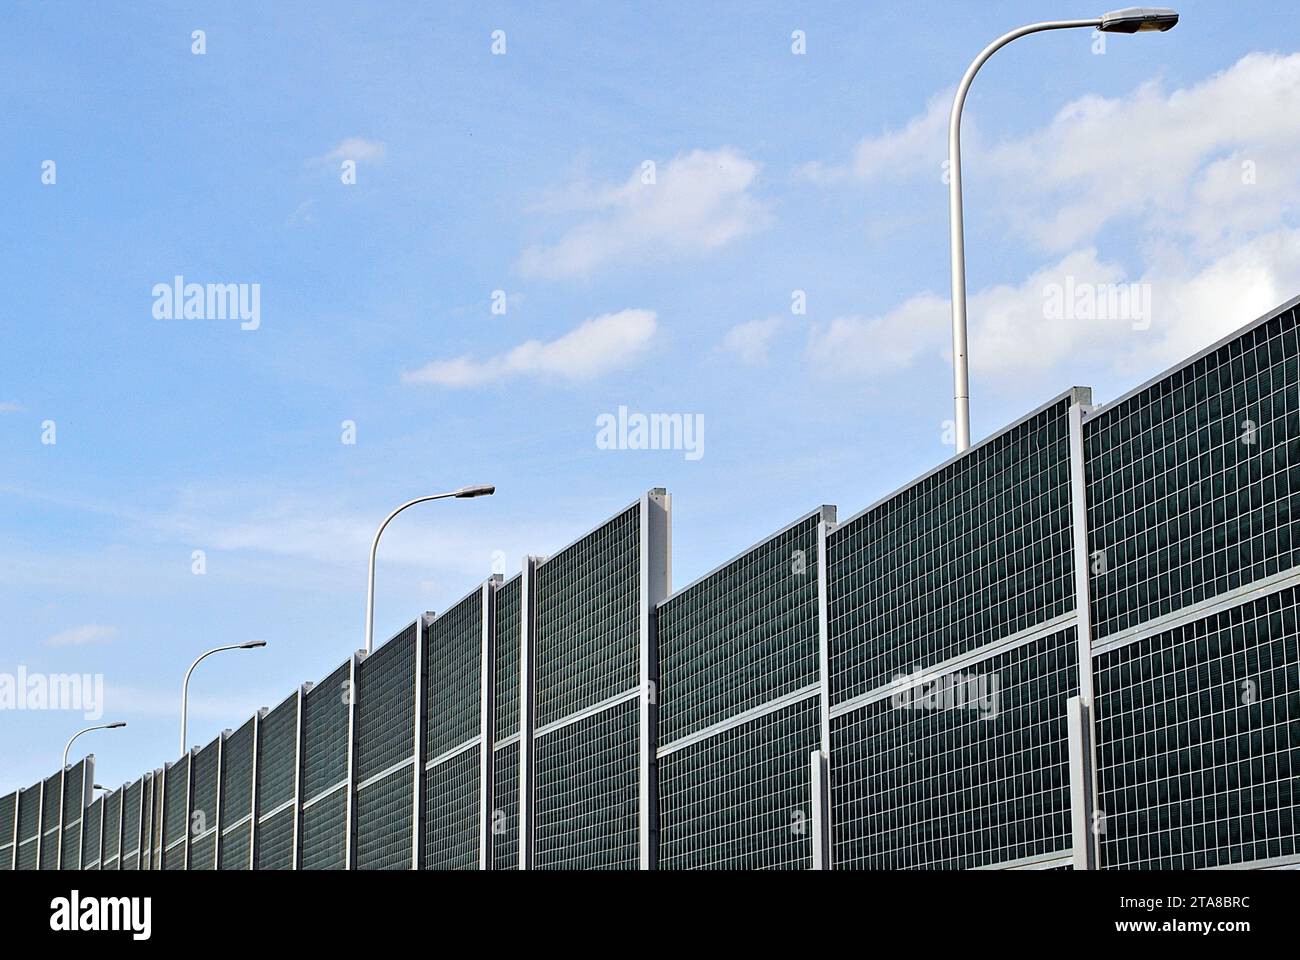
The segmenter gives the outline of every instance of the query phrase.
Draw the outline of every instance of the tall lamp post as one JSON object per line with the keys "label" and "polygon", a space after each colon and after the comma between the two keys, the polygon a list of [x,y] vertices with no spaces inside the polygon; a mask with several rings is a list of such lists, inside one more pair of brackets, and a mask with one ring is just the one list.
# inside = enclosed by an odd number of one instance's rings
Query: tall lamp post
{"label": "tall lamp post", "polygon": [[68,758],[70,750],[74,741],[84,734],[96,730],[125,728],[126,722],[112,722],[91,726],[83,729],[74,734],[67,743],[64,750],[62,764],[60,768],[62,770],[66,768],[68,764]]}
{"label": "tall lamp post", "polygon": [[184,755],[187,750],[188,685],[193,671],[203,660],[212,655],[224,651],[242,649],[255,649],[265,647],[267,641],[250,641],[245,643],[220,646],[206,651],[193,662],[185,674],[182,691],[180,726],[180,744],[179,755]]}
{"label": "tall lamp post", "polygon": [[430,501],[451,498],[472,498],[491,495],[495,492],[495,485],[469,485],[453,491],[415,498],[399,506],[390,513],[379,526],[374,536],[369,556],[369,570],[367,596],[365,648],[367,655],[373,651],[373,624],[376,558],[380,537],[390,522],[401,512],[414,505]]}
{"label": "tall lamp post", "polygon": [[1107,13],[1099,18],[1040,22],[1024,26],[1008,32],[991,43],[971,63],[957,88],[950,116],[949,133],[950,225],[952,320],[956,446],[959,453],[969,448],[970,442],[966,291],[964,249],[960,144],[960,126],[963,106],[970,85],[982,65],[999,49],[1017,38],[1033,33],[1070,28],[1092,28],[1111,33],[1164,32],[1178,24],[1179,14],[1168,8],[1131,7]]}

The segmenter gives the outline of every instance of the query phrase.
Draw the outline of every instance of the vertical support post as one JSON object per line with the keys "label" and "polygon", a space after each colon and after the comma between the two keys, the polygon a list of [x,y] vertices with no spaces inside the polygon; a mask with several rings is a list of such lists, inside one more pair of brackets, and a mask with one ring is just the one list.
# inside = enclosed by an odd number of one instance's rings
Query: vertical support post
{"label": "vertical support post", "polygon": [[44,812],[46,800],[45,780],[43,778],[40,785],[40,795],[38,807],[36,849],[36,870],[40,870],[42,847],[44,840]]}
{"label": "vertical support post", "polygon": [[836,521],[836,509],[832,506],[822,506],[823,518],[817,529],[818,628],[819,739],[820,748],[813,756],[813,869],[832,869],[830,804],[831,709],[829,613],[829,570],[828,537]]}
{"label": "vertical support post", "polygon": [[142,785],[141,808],[141,836],[137,859],[137,870],[141,871],[150,870],[152,843],[153,817],[153,803],[156,790],[156,772],[152,771],[145,774],[145,779]]}
{"label": "vertical support post", "polygon": [[638,841],[639,869],[651,870],[657,867],[658,835],[657,743],[659,666],[657,652],[657,605],[668,597],[671,587],[671,497],[663,488],[655,488],[642,496],[640,508],[640,619],[639,712]]}
{"label": "vertical support post", "polygon": [[56,842],[55,871],[60,870],[62,866],[62,858],[64,825],[64,812],[68,806],[66,792],[67,785],[66,778],[67,765],[59,773],[60,781],[59,800],[60,806]]}
{"label": "vertical support post", "polygon": [[534,733],[535,719],[534,685],[536,626],[536,578],[538,558],[529,556],[524,559],[521,574],[521,595],[520,696],[519,765],[519,870],[528,870],[533,868],[535,829],[534,791],[535,757]]}
{"label": "vertical support post", "polygon": [[425,806],[424,799],[425,792],[427,752],[426,747],[427,727],[424,690],[426,683],[426,662],[430,629],[436,617],[433,612],[426,612],[417,621],[415,652],[413,774],[411,870],[419,870],[423,868]]}
{"label": "vertical support post", "polygon": [[480,681],[480,701],[479,842],[479,870],[491,869],[492,814],[494,803],[493,755],[495,740],[495,699],[494,690],[495,668],[495,624],[496,590],[501,578],[494,576],[483,583],[481,597]]}
{"label": "vertical support post", "polygon": [[248,870],[256,870],[260,807],[258,800],[259,794],[260,759],[262,751],[261,738],[261,720],[269,712],[269,708],[261,707],[254,713],[252,770],[251,777],[250,823],[250,837]]}
{"label": "vertical support post", "polygon": [[358,682],[359,664],[365,656],[365,651],[357,650],[350,661],[348,696],[348,740],[347,785],[345,830],[345,870],[355,870],[356,852],[355,822],[356,816],[355,791],[356,787],[357,757],[356,743],[357,733],[357,714],[359,695]]}
{"label": "vertical support post", "polygon": [[[76,865],[76,869],[85,869],[85,846],[84,841],[86,829],[86,817],[90,806],[93,801],[94,783],[94,755],[90,754],[84,759],[81,804],[79,816],[80,826],[78,833],[78,847]],[[102,851],[102,823],[98,834]],[[101,870],[102,868],[102,854],[101,856]]]}
{"label": "vertical support post", "polygon": [[315,687],[311,681],[300,685],[297,697],[297,708],[295,744],[294,802],[293,815],[292,870],[301,870],[301,829],[303,814],[303,790],[305,745],[304,740],[304,714],[305,696]]}
{"label": "vertical support post", "polygon": [[214,819],[215,823],[214,853],[213,866],[214,871],[220,871],[222,860],[223,836],[224,822],[222,813],[224,786],[226,767],[225,744],[232,732],[230,729],[224,729],[219,736],[218,745],[216,807]]}
{"label": "vertical support post", "polygon": [[829,761],[822,751],[818,750],[810,753],[810,777],[812,813],[811,819],[812,841],[812,870],[830,870],[829,817]]}
{"label": "vertical support post", "polygon": [[1069,437],[1077,654],[1079,695],[1070,701],[1068,721],[1069,725],[1072,843],[1075,870],[1098,869],[1099,853],[1095,826],[1098,790],[1093,715],[1094,678],[1092,656],[1090,565],[1087,510],[1088,506],[1082,422],[1091,405],[1075,401],[1069,409]]}
{"label": "vertical support post", "polygon": [[190,871],[190,866],[192,831],[191,826],[194,800],[193,791],[195,759],[199,748],[190,748],[187,763],[187,774],[185,788],[185,807],[182,828],[184,832],[183,855],[183,870]]}
{"label": "vertical support post", "polygon": [[16,872],[18,868],[19,820],[19,815],[23,791],[20,787],[15,793],[12,833],[11,863],[10,869]]}
{"label": "vertical support post", "polygon": [[[102,872],[105,868],[104,860],[105,838],[105,830],[107,826],[106,812],[108,804],[108,798],[109,794],[106,793],[100,804],[99,823],[98,835],[99,839],[98,849],[93,852],[98,860],[98,869]],[[83,854],[83,870],[84,868],[84,852]],[[83,837],[84,835],[84,825],[83,827]]]}

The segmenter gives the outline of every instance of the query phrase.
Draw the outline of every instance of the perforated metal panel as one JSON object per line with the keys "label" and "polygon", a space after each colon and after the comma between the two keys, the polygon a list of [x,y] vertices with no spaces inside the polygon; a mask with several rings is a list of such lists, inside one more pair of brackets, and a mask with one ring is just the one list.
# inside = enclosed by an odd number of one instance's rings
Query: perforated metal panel
{"label": "perforated metal panel", "polygon": [[357,813],[357,869],[386,869],[411,870],[412,845],[413,768],[409,765],[379,781],[359,790],[356,797]]}
{"label": "perforated metal panel", "polygon": [[120,870],[138,870],[143,832],[142,816],[145,779],[141,778],[125,788],[123,804],[123,819]]}
{"label": "perforated metal panel", "polygon": [[303,777],[303,809],[301,827],[302,869],[344,869],[346,865],[346,816],[348,764],[348,731],[350,662],[343,664],[304,696],[303,711],[304,762]]}
{"label": "perforated metal panel", "polygon": [[[81,857],[81,868],[96,870],[101,869],[102,818],[104,814],[105,799],[101,796],[95,798],[86,811],[83,823]],[[0,860],[4,857],[0,852]]]}
{"label": "perforated metal panel", "polygon": [[103,846],[102,869],[120,869],[119,856],[121,852],[122,806],[126,788],[120,788],[107,795],[105,802],[105,810],[103,830]]}
{"label": "perforated metal panel", "polygon": [[62,839],[58,862],[60,869],[79,869],[82,821],[88,790],[86,780],[87,772],[91,765],[86,758],[70,766],[65,773],[61,819],[62,829]]}
{"label": "perforated metal panel", "polygon": [[271,816],[259,823],[255,857],[257,870],[292,870],[293,864],[294,808],[290,806]]}
{"label": "perforated metal panel", "polygon": [[411,869],[413,839],[415,703],[415,669],[416,627],[414,623],[358,664],[356,835],[356,869]]}
{"label": "perforated metal panel", "polygon": [[633,699],[563,726],[537,738],[537,807],[535,861],[539,869],[636,869],[638,865],[638,701]]}
{"label": "perforated metal panel", "polygon": [[1300,564],[1300,348],[1296,308],[1283,310],[1156,382],[1099,410],[1084,421],[1094,638],[1102,638]]}
{"label": "perforated metal panel", "polygon": [[163,825],[163,869],[184,869],[185,846],[188,818],[188,784],[190,756],[186,755],[171,765],[167,772],[167,780],[164,798]]}
{"label": "perforated metal panel", "polygon": [[833,853],[835,869],[960,869],[993,865],[1070,849],[1067,701],[1077,691],[1077,659],[1073,628],[1046,636],[916,686],[896,688],[881,698],[832,719]]}
{"label": "perforated metal panel", "polygon": [[1129,869],[1192,869],[1244,863],[1300,853],[1300,590],[1289,588],[1136,640],[1094,657],[1101,861],[1102,867]]}
{"label": "perforated metal panel", "polygon": [[17,864],[19,870],[34,870],[38,868],[38,840],[40,833],[41,781],[20,792],[18,801],[19,841]]}
{"label": "perforated metal panel", "polygon": [[195,852],[200,842],[212,838],[211,848],[215,856],[215,831],[217,827],[217,803],[220,750],[219,737],[194,754],[191,812],[190,822],[188,827],[191,837],[191,857],[190,869],[214,869],[213,856],[206,856],[201,865],[196,864]]}
{"label": "perforated metal panel", "polygon": [[304,808],[301,827],[302,837],[302,868],[306,870],[343,870],[346,866],[346,826],[347,794],[346,787],[321,795]]}
{"label": "perforated metal panel", "polygon": [[426,630],[423,704],[426,727],[426,756],[431,761],[480,736],[482,700],[482,658],[483,601],[481,588],[473,591],[435,619]]}
{"label": "perforated metal panel", "polygon": [[14,869],[15,835],[18,795],[16,791],[0,798],[0,871],[10,871]]}
{"label": "perforated metal panel", "polygon": [[225,745],[220,800],[222,834],[219,851],[219,868],[223,870],[244,870],[249,868],[253,789],[254,731],[255,721],[251,718],[227,738]]}
{"label": "perforated metal panel", "polygon": [[714,868],[748,869],[811,866],[812,848],[809,754],[819,746],[818,524],[835,519],[833,507],[812,512],[658,605],[660,802],[660,867],[665,869]]}
{"label": "perforated metal panel", "polygon": [[425,784],[425,819],[424,868],[432,870],[479,869],[479,808],[480,748],[474,745],[427,770]]}
{"label": "perforated metal panel", "polygon": [[289,696],[263,718],[259,727],[259,751],[257,767],[257,794],[259,816],[267,816],[294,799],[297,755],[297,693]]}
{"label": "perforated metal panel", "polygon": [[216,869],[216,851],[217,835],[214,831],[204,836],[191,839],[190,863],[189,870],[208,871]]}
{"label": "perforated metal panel", "polygon": [[152,821],[150,846],[150,853],[148,861],[148,868],[154,870],[161,869],[162,836],[164,789],[164,770],[160,769],[154,773],[151,801]]}
{"label": "perforated metal panel", "polygon": [[223,829],[219,853],[220,865],[219,869],[225,871],[241,871],[250,869],[251,821],[246,820],[239,825],[227,831]]}
{"label": "perforated metal panel", "polygon": [[519,816],[519,747],[518,740],[496,749],[493,768],[494,786],[494,798],[492,818],[492,870],[518,870]]}
{"label": "perforated metal panel", "polygon": [[58,847],[62,807],[62,778],[60,774],[56,774],[44,780],[44,798],[41,816],[40,870],[57,870],[58,862]]}
{"label": "perforated metal panel", "polygon": [[1089,401],[1089,391],[1078,387],[1013,426],[840,525],[830,534],[828,597],[832,703],[837,704],[887,685],[897,676],[939,663],[1074,610],[1068,410],[1072,400]]}
{"label": "perforated metal panel", "polygon": [[495,657],[494,688],[494,726],[497,743],[519,732],[519,671],[521,612],[521,577],[517,575],[497,588],[495,602],[494,629],[495,633],[494,648]]}

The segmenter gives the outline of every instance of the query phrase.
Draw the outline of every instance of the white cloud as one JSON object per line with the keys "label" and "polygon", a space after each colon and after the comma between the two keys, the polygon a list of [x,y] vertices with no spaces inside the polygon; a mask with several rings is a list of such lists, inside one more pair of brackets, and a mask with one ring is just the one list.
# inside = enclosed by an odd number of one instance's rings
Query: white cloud
{"label": "white cloud", "polygon": [[530,340],[502,354],[479,361],[467,356],[431,362],[416,370],[402,373],[402,382],[410,384],[431,383],[453,388],[473,387],[523,375],[539,376],[578,381],[591,379],[629,364],[643,353],[654,336],[657,326],[656,313],[647,310],[628,309],[589,319],[559,338],[548,342]]}
{"label": "white cloud", "polygon": [[19,404],[11,402],[0,402],[0,414],[23,412],[24,408]]}
{"label": "white cloud", "polygon": [[[640,168],[619,186],[585,186],[580,190],[569,189],[562,194],[570,198],[565,206],[576,207],[593,215],[570,227],[555,244],[530,246],[520,256],[519,269],[527,275],[547,277],[585,276],[610,263],[683,258],[707,254],[763,227],[768,219],[766,206],[751,193],[758,174],[758,166],[731,148],[695,150],[658,167],[654,184],[644,183]],[[541,209],[556,209],[552,202]],[[575,202],[575,194],[586,198]]]}
{"label": "white cloud", "polygon": [[[922,171],[927,176],[938,177],[947,154],[947,128],[954,90],[946,90],[933,96],[922,113],[915,116],[900,130],[888,130],[879,135],[862,139],[855,148],[852,161],[848,164],[827,164],[812,162],[804,165],[795,172],[802,179],[822,183],[832,183],[851,179],[870,181],[891,177],[911,177]],[[963,122],[963,144],[969,148],[972,137],[971,119],[968,115]]]}
{"label": "white cloud", "polygon": [[784,322],[782,317],[776,316],[769,318],[745,322],[732,327],[725,336],[722,347],[736,356],[746,365],[760,365],[766,363],[772,342]]}
{"label": "white cloud", "polygon": [[948,321],[948,301],[926,292],[911,298],[894,310],[882,316],[870,318],[851,316],[838,317],[825,324],[813,323],[810,332],[807,351],[808,359],[821,371],[833,376],[873,375],[890,373],[910,367],[922,354],[937,350],[945,335]]}
{"label": "white cloud", "polygon": [[103,625],[80,625],[53,635],[46,639],[45,645],[50,647],[73,646],[79,646],[93,643],[108,642],[116,638],[120,634],[117,627]]}
{"label": "white cloud", "polygon": [[333,149],[318,157],[314,158],[313,162],[320,163],[340,162],[345,160],[364,161],[377,161],[386,157],[387,147],[383,141],[370,140],[360,137],[348,137],[338,143]]}

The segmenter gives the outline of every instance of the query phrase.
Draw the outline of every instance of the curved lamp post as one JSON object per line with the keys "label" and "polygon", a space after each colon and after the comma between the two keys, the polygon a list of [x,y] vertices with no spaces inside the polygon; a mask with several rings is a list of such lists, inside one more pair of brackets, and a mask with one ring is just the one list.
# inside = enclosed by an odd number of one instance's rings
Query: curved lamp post
{"label": "curved lamp post", "polygon": [[1103,32],[1128,33],[1167,31],[1177,24],[1180,15],[1168,8],[1133,7],[1110,12],[1098,18],[1034,23],[1008,32],[987,46],[969,66],[956,91],[949,122],[950,230],[955,421],[957,453],[968,449],[970,442],[966,300],[960,147],[960,125],[963,106],[970,85],[982,65],[999,49],[1019,37],[1043,31],[1074,28],[1095,28]]}
{"label": "curved lamp post", "polygon": [[367,597],[365,650],[367,654],[373,652],[373,622],[376,558],[380,537],[390,522],[400,513],[413,505],[429,501],[451,498],[472,498],[491,495],[495,492],[495,485],[471,485],[453,491],[420,497],[406,502],[394,509],[379,526],[374,536],[369,556],[369,571]]}
{"label": "curved lamp post", "polygon": [[191,675],[200,662],[213,654],[229,650],[261,648],[267,646],[266,641],[250,641],[245,643],[220,646],[206,651],[193,662],[187,671],[184,678],[182,692],[180,727],[180,744],[179,755],[183,756],[186,752],[187,733],[188,687]]}
{"label": "curved lamp post", "polygon": [[60,768],[62,770],[67,767],[69,753],[72,745],[75,740],[84,734],[93,731],[103,729],[114,729],[126,727],[126,722],[112,722],[110,723],[100,724],[88,727],[81,730],[76,733],[70,738],[65,747],[62,764]]}

